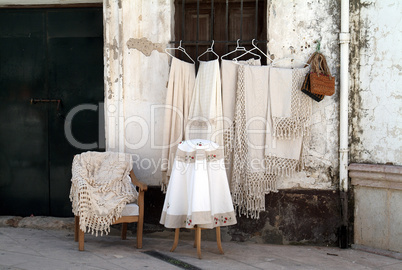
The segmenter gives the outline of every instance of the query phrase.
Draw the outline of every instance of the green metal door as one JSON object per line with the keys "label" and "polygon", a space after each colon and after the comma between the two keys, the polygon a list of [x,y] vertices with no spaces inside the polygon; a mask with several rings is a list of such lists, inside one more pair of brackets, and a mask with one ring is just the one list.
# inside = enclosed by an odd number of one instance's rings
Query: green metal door
{"label": "green metal door", "polygon": [[71,205],[68,195],[71,183],[71,164],[74,155],[88,150],[102,151],[104,147],[103,106],[103,28],[101,8],[60,9],[0,9],[0,215],[32,215],[72,216]]}

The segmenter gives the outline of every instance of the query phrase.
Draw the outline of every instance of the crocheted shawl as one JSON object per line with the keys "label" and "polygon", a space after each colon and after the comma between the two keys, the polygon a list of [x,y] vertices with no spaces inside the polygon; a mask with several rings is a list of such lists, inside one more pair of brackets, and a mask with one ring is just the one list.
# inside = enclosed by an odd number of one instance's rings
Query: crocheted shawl
{"label": "crocheted shawl", "polygon": [[292,69],[271,67],[270,72],[269,88],[270,94],[270,105],[267,117],[266,158],[267,173],[282,176],[290,176],[295,172],[299,171],[304,168],[304,163],[310,136],[310,129],[312,109],[312,103],[311,99],[300,91],[302,85],[309,68],[296,68]]}
{"label": "crocheted shawl", "polygon": [[265,194],[277,191],[276,183],[277,177],[266,172],[265,167],[265,140],[266,120],[268,104],[268,81],[269,67],[265,66],[254,66],[240,65],[238,69],[238,74],[236,100],[236,106],[234,120],[235,135],[233,146],[233,167],[231,185],[232,198],[239,215],[243,214],[249,217],[258,219],[260,212],[265,210]]}
{"label": "crocheted shawl", "polygon": [[72,183],[70,193],[70,199],[72,202],[72,210],[74,214],[80,218],[80,229],[85,232],[89,231],[98,235],[98,232],[108,234],[110,231],[110,225],[121,216],[122,211],[126,204],[135,201],[137,193],[131,182],[129,175],[132,168],[132,162],[131,155],[127,154],[108,152],[85,152],[74,157],[72,168]]}
{"label": "crocheted shawl", "polygon": [[222,98],[223,124],[223,129],[224,150],[225,156],[226,170],[229,182],[231,181],[233,158],[234,132],[235,132],[234,119],[236,103],[237,80],[238,76],[238,69],[239,65],[244,65],[261,66],[260,60],[252,58],[244,61],[238,61],[228,60],[222,59],[221,64]]}
{"label": "crocheted shawl", "polygon": [[272,67],[270,70],[270,76],[269,87],[271,94],[271,108],[273,124],[272,135],[274,137],[284,139],[294,139],[305,135],[309,135],[309,131],[312,107],[310,98],[303,94],[300,90],[304,80],[305,76],[309,72],[309,67],[292,69]]}

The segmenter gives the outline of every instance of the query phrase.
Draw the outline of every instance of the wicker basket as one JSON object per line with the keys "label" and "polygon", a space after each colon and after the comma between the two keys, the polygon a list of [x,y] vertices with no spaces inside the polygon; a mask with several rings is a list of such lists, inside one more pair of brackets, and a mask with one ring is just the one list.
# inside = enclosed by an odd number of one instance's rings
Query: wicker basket
{"label": "wicker basket", "polygon": [[330,96],[335,93],[335,78],[331,76],[331,74],[324,55],[320,53],[316,52],[310,57],[307,63],[311,65],[310,82],[310,93],[318,95],[323,95]]}
{"label": "wicker basket", "polygon": [[310,87],[311,93],[315,94],[320,95],[332,96],[335,92],[335,78],[330,75],[331,74],[327,75],[312,72],[311,74],[310,72]]}
{"label": "wicker basket", "polygon": [[307,74],[304,81],[302,86],[301,91],[313,99],[318,102],[322,101],[324,99],[324,95],[320,95],[311,93],[310,80],[310,74]]}

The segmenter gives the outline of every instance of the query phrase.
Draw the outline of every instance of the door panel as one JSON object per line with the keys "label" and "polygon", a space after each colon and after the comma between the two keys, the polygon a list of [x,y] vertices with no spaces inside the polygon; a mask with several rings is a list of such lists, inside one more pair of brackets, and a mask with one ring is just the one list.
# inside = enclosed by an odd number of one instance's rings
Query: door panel
{"label": "door panel", "polygon": [[[69,192],[71,185],[71,165],[74,155],[89,150],[100,151],[98,137],[104,138],[104,134],[99,135],[99,118],[104,113],[97,107],[103,100],[103,27],[101,7],[89,9],[40,9],[18,10],[0,10],[0,175],[0,215],[31,215],[72,216]],[[74,116],[71,123],[73,137],[82,144],[95,143],[96,147],[85,149],[71,143],[67,140],[64,128],[67,114],[77,106],[83,104],[91,104],[88,110],[81,111]],[[61,99],[60,105],[55,102],[30,104],[30,98]]]}
{"label": "door panel", "polygon": [[42,107],[30,105],[30,97],[47,97],[47,91],[45,84],[46,68],[43,64],[46,57],[44,18],[43,14],[35,12],[3,12],[0,17],[0,129],[0,215],[6,215],[44,215],[48,214],[49,198],[48,174],[47,123],[47,106]]}
{"label": "door panel", "polygon": [[[98,134],[99,128],[99,114],[103,116],[103,112],[98,107],[99,103],[103,101],[103,46],[102,13],[100,8],[97,12],[74,12],[67,10],[49,12],[49,39],[48,43],[49,65],[49,87],[53,98],[63,100],[58,112],[55,107],[49,113],[49,139],[50,169],[50,215],[64,216],[71,215],[71,203],[69,199],[69,192],[71,184],[71,164],[74,155],[87,150],[99,150]],[[71,110],[80,105],[85,109],[73,115],[71,126],[74,141],[67,140],[64,128],[66,118]],[[77,144],[73,142],[88,145],[89,149],[83,149]],[[74,26],[78,31],[72,31],[70,27],[66,29],[66,25]],[[96,143],[96,147],[89,146]]]}

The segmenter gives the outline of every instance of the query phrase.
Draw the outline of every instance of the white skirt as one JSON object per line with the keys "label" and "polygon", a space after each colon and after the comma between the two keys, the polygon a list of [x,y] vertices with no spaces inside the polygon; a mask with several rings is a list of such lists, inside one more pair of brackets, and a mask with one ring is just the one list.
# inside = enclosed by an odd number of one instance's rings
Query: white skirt
{"label": "white skirt", "polygon": [[176,155],[166,195],[161,217],[160,223],[169,228],[192,228],[196,225],[202,228],[209,228],[232,225],[237,223],[230,193],[223,156],[223,150],[219,149],[219,145],[207,140],[189,140],[180,142]]}

